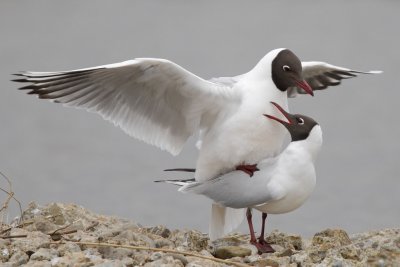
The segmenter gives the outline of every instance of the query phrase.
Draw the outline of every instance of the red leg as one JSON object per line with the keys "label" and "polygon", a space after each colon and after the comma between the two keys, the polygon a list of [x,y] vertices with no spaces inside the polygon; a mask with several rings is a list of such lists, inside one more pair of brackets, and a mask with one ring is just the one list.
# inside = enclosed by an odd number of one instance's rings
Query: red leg
{"label": "red leg", "polygon": [[249,227],[250,235],[251,238],[250,241],[251,244],[255,245],[257,242],[254,231],[252,220],[252,215],[251,210],[252,209],[248,208],[246,214],[247,219]]}
{"label": "red leg", "polygon": [[[262,238],[260,241],[257,241],[256,237],[255,236],[254,229],[252,221],[252,215],[251,210],[252,209],[248,208],[246,214],[247,219],[249,227],[250,233],[250,243],[255,246],[258,250],[258,254],[275,252],[273,248]],[[265,222],[266,214],[264,219],[264,212],[263,214],[263,223]],[[262,235],[264,230],[262,228]],[[262,240],[263,240],[263,242],[259,242]]]}
{"label": "red leg", "polygon": [[260,237],[258,238],[258,242],[263,248],[263,252],[270,253],[272,253],[276,251],[271,247],[269,243],[266,242],[264,238],[265,224],[267,216],[267,213],[262,213],[262,225]]}
{"label": "red leg", "polygon": [[257,164],[248,165],[244,164],[240,165],[239,164],[236,168],[236,170],[240,170],[244,172],[250,176],[251,177],[253,176],[254,172],[259,171],[258,167],[257,169]]}
{"label": "red leg", "polygon": [[260,243],[263,242],[265,242],[264,237],[265,226],[265,222],[267,217],[267,213],[264,213],[263,211],[262,216],[262,224],[261,233],[259,239],[258,239]]}

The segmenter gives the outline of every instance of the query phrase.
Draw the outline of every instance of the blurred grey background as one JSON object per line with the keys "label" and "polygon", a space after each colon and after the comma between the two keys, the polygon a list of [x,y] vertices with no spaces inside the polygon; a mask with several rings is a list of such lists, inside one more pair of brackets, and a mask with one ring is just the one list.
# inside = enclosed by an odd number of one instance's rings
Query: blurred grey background
{"label": "blurred grey background", "polygon": [[[0,170],[11,178],[16,196],[26,206],[31,200],[43,204],[51,202],[73,202],[97,212],[129,218],[147,226],[164,224],[172,228],[193,228],[207,232],[210,203],[205,197],[179,194],[174,186],[152,183],[157,179],[174,177],[161,171],[171,167],[194,167],[197,153],[192,138],[178,158],[133,139],[97,115],[40,100],[16,89],[19,85],[10,81],[12,73],[23,70],[47,71],[73,69],[123,61],[137,57],[157,57],[169,59],[202,77],[231,76],[247,72],[270,50],[280,47],[291,48],[303,61],[316,60],[360,70],[382,69],[386,72],[381,75],[366,75],[343,82],[341,86],[317,93],[315,97],[304,96],[290,100],[291,111],[308,114],[321,123],[324,135],[323,149],[317,162],[317,188],[305,205],[290,214],[269,216],[268,231],[277,228],[281,230],[308,236],[327,227],[340,227],[351,233],[387,227],[399,227],[400,216],[399,143],[400,127],[397,107],[400,95],[399,76],[400,56],[400,2],[394,1],[205,1],[9,1],[1,0],[0,5]],[[247,233],[246,225],[242,224],[241,230]],[[10,216],[17,210],[13,206]],[[0,186],[7,187],[2,180]]]}

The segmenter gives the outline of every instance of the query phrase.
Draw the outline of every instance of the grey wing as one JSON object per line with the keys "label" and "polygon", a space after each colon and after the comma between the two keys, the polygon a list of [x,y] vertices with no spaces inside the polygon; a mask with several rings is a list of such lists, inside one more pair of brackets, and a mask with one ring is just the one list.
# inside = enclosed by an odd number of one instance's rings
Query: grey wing
{"label": "grey wing", "polygon": [[[302,62],[303,72],[303,77],[309,84],[313,90],[322,90],[327,88],[330,86],[335,86],[340,84],[341,80],[355,77],[361,74],[375,74],[382,73],[382,71],[372,71],[364,72],[336,66],[323,62]],[[288,89],[288,97],[295,97],[299,94],[305,94],[304,90],[297,87],[292,87]]]}
{"label": "grey wing", "polygon": [[236,83],[242,78],[244,74],[243,74],[241,75],[240,75],[232,77],[221,77],[209,79],[209,81],[214,83],[231,87]]}
{"label": "grey wing", "polygon": [[226,100],[233,101],[235,97],[230,88],[204,80],[174,63],[163,59],[140,58],[123,62],[84,69],[56,72],[25,72],[15,75],[22,76],[16,82],[31,83],[19,89],[29,90],[28,94],[36,94],[40,98],[47,99],[100,114],[105,119],[113,123],[131,136],[148,143],[154,145],[175,155],[179,153],[187,139],[199,129],[202,117],[206,113],[218,111]]}
{"label": "grey wing", "polygon": [[275,188],[269,183],[274,173],[275,166],[277,159],[274,157],[259,163],[258,166],[260,170],[254,173],[253,177],[250,177],[242,171],[233,171],[211,180],[208,180],[204,182],[196,182],[188,184],[180,188],[179,191],[200,194],[204,195],[211,199],[215,202],[227,207],[236,208],[244,208],[262,204],[272,200],[276,200],[281,198],[283,193],[279,188]]}

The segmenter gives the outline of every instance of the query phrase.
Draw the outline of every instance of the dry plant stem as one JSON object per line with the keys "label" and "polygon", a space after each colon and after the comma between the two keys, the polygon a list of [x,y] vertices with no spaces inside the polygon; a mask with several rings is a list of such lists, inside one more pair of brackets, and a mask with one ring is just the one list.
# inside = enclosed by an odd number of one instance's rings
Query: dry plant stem
{"label": "dry plant stem", "polygon": [[[48,234],[51,235],[58,234],[56,233],[61,234],[63,233],[57,233],[60,232],[62,230],[64,230],[72,225],[74,223],[71,223],[67,225],[55,230],[54,232]],[[77,231],[75,230],[74,230],[75,232]]]}
{"label": "dry plant stem", "polygon": [[28,236],[26,235],[15,235],[11,236],[0,236],[1,239],[5,239],[20,238],[25,238]]}
{"label": "dry plant stem", "polygon": [[[51,233],[47,233],[50,237],[57,236],[61,236],[67,234],[75,233],[77,232],[76,228],[75,230],[71,230],[62,232],[58,232],[58,230],[55,231]],[[0,239],[4,239],[21,238],[25,238],[28,236],[26,235],[14,235],[10,236],[0,236]]]}
{"label": "dry plant stem", "polygon": [[7,208],[10,200],[13,199],[18,203],[20,212],[20,223],[22,220],[22,214],[23,214],[22,210],[22,206],[19,200],[18,200],[14,197],[14,193],[12,189],[12,184],[8,177],[1,172],[0,171],[0,175],[8,182],[9,186],[9,193],[8,191],[3,189],[4,188],[0,188],[0,190],[8,194],[8,198],[7,199],[4,203],[0,211],[1,212]]}
{"label": "dry plant stem", "polygon": [[[10,227],[1,231],[0,234],[0,235],[5,233],[9,231],[14,228],[22,228],[26,226],[34,223],[34,221],[32,220],[28,220],[24,221],[20,224],[14,227]],[[61,215],[50,215],[45,217],[46,219],[53,218],[60,216]]]}
{"label": "dry plant stem", "polygon": [[[251,266],[246,264],[221,259],[199,255],[190,252],[176,251],[178,250],[168,249],[156,248],[141,246],[136,246],[122,245],[103,243],[84,242],[80,242],[72,241],[74,243],[78,245],[94,246],[101,247],[111,247],[124,248],[138,250],[145,250],[163,252],[185,255],[213,261],[240,267],[246,267]],[[60,245],[61,244],[65,244],[65,242],[50,242],[50,244]]]}
{"label": "dry plant stem", "polygon": [[89,231],[94,229],[95,227],[99,225],[99,222],[93,222],[92,224],[85,229],[85,231]]}

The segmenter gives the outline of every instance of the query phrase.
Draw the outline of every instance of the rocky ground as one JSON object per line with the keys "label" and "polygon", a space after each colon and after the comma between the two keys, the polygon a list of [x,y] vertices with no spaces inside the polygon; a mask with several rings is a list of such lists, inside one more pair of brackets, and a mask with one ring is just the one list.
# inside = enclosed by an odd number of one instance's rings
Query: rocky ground
{"label": "rocky ground", "polygon": [[339,229],[328,229],[315,234],[311,240],[304,239],[299,236],[275,231],[269,234],[268,240],[277,252],[270,254],[258,255],[255,247],[248,245],[248,235],[233,235],[212,243],[208,240],[207,235],[191,230],[170,230],[163,226],[149,227],[142,227],[129,220],[114,217],[95,214],[79,206],[68,204],[52,204],[42,207],[32,202],[23,214],[23,222],[16,222],[12,225],[2,225],[0,236],[0,266],[54,266],[58,267],[73,266],[131,266],[162,267],[237,266],[392,266],[400,266],[400,229],[389,229],[358,234],[350,236],[344,231]]}

